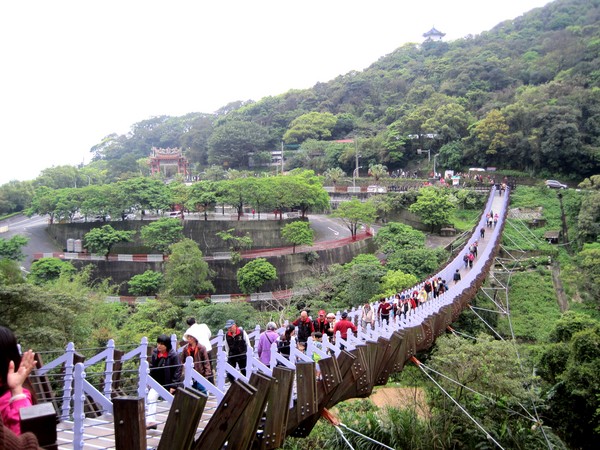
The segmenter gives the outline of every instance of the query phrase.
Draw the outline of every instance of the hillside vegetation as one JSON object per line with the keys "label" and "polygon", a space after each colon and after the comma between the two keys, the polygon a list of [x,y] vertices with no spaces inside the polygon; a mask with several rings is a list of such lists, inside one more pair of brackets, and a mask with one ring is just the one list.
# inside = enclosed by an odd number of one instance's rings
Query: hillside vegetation
{"label": "hillside vegetation", "polygon": [[363,167],[384,163],[389,170],[405,167],[415,160],[422,160],[416,149],[428,149],[439,154],[439,164],[448,170],[472,166],[497,166],[541,175],[556,174],[578,181],[598,172],[600,139],[600,2],[596,0],[558,0],[511,21],[502,22],[490,31],[451,42],[430,42],[404,45],[360,72],[354,71],[304,90],[295,90],[254,101],[235,102],[222,108],[213,115],[192,113],[181,117],[156,117],[134,124],[129,135],[110,135],[93,148],[96,167],[105,168],[112,177],[138,171],[137,160],[148,156],[151,147],[183,147],[200,172],[209,165],[238,169],[247,167],[250,155],[256,160],[269,157],[264,152],[279,149],[283,138],[289,168],[302,166],[320,171],[339,166],[349,175],[354,167],[354,146],[331,143],[334,139],[357,138]]}

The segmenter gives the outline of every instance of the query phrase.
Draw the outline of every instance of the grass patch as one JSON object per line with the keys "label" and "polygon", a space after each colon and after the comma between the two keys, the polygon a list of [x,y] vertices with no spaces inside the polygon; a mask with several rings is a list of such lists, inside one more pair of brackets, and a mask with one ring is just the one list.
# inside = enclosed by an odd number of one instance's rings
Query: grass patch
{"label": "grass patch", "polygon": [[481,214],[481,210],[463,209],[455,209],[451,217],[451,221],[456,229],[460,231],[470,231],[477,222]]}
{"label": "grass patch", "polygon": [[[519,340],[530,342],[542,342],[546,341],[550,332],[561,315],[555,293],[550,271],[541,267],[536,270],[513,274],[510,283],[509,295],[511,318],[515,337]],[[497,324],[501,334],[511,336],[507,318],[501,318]]]}

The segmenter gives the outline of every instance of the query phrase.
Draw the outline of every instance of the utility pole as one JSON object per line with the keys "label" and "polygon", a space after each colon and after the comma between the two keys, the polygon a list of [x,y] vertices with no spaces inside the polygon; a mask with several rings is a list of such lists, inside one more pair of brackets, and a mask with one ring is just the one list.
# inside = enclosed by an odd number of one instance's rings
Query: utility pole
{"label": "utility pole", "polygon": [[284,170],[284,142],[282,139],[281,144],[281,173],[283,176]]}
{"label": "utility pole", "polygon": [[359,164],[358,145],[357,143],[358,139],[356,139],[354,140],[355,146],[355,175],[353,178],[353,187],[357,186],[356,185],[356,177],[358,177]]}

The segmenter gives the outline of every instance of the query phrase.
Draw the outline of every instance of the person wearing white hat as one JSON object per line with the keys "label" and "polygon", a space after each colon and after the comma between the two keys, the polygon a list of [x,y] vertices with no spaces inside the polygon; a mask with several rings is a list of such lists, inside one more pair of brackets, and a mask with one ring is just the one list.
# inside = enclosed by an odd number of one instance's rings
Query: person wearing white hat
{"label": "person wearing white hat", "polygon": [[[199,332],[199,327],[191,326],[186,332],[184,336],[188,343],[182,348],[181,357],[182,365],[189,355],[193,358],[194,368],[200,375],[207,379],[212,379],[212,372],[210,360],[206,347],[199,342],[204,336]],[[206,388],[200,383],[194,380],[192,387],[206,394]],[[183,373],[179,379],[183,380]]]}

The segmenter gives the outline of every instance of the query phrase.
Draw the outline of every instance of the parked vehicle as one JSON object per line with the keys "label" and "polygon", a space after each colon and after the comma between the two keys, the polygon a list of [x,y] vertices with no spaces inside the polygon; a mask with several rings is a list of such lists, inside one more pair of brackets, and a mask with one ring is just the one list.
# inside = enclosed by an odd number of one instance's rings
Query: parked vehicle
{"label": "parked vehicle", "polygon": [[568,186],[556,180],[547,180],[546,179],[545,184],[548,188],[561,189],[566,189]]}
{"label": "parked vehicle", "polygon": [[182,212],[180,211],[169,211],[171,212],[167,212],[167,217],[172,218],[179,218],[179,219],[183,218]]}
{"label": "parked vehicle", "polygon": [[375,185],[371,185],[367,187],[367,192],[370,193],[385,193],[387,192],[387,188],[384,186]]}

